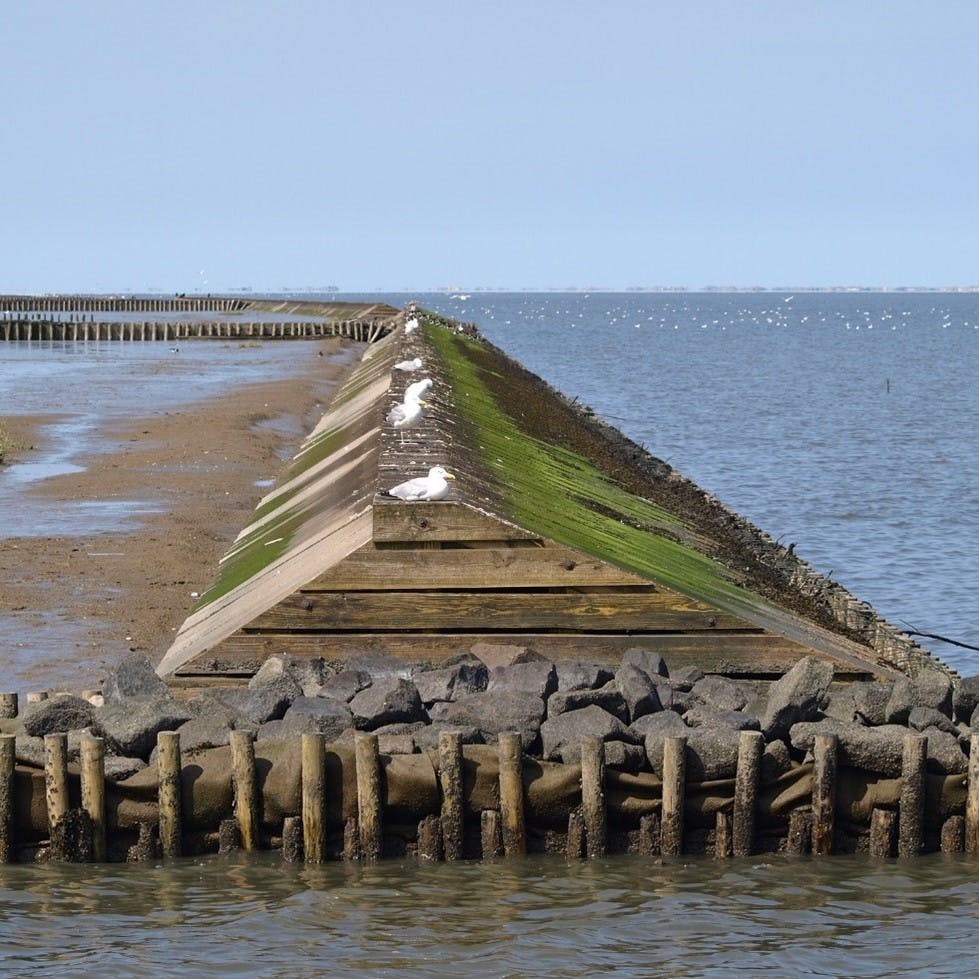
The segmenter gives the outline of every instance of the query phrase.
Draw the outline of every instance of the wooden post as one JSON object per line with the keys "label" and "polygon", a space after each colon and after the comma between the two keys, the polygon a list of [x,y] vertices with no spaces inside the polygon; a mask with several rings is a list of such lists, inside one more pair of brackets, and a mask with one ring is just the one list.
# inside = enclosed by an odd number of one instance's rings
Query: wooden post
{"label": "wooden post", "polygon": [[582,811],[585,827],[586,851],[589,858],[606,856],[607,851],[607,817],[604,787],[605,769],[605,759],[604,742],[599,737],[589,737],[582,742],[580,747],[581,759]]}
{"label": "wooden post", "polygon": [[92,829],[92,859],[97,862],[104,862],[106,858],[106,810],[105,806],[104,739],[84,736],[81,740],[80,760],[81,805],[88,814]]}
{"label": "wooden post", "polygon": [[257,848],[259,843],[259,808],[255,767],[254,732],[246,730],[233,730],[230,735],[230,739],[235,806],[235,814],[244,850],[251,851]]}
{"label": "wooden post", "polygon": [[17,717],[18,713],[18,694],[15,692],[7,692],[5,693],[0,693],[0,718],[7,719],[12,719]]}
{"label": "wooden post", "polygon": [[172,731],[162,731],[157,734],[159,814],[159,834],[163,857],[168,858],[179,857],[182,852],[182,837],[181,758],[179,733]]}
{"label": "wooden post", "polygon": [[899,810],[898,833],[898,851],[900,857],[910,857],[920,855],[923,844],[923,831],[925,796],[925,769],[927,758],[927,737],[920,735],[907,735],[904,740],[902,763],[902,787]]}
{"label": "wooden post", "polygon": [[837,756],[838,739],[836,735],[828,734],[817,734],[814,739],[814,763],[812,799],[812,853],[819,855],[832,854],[835,823]]}
{"label": "wooden post", "polygon": [[361,857],[360,839],[358,821],[356,817],[349,817],[344,824],[343,846],[342,859],[345,861],[359,861]]}
{"label": "wooden post", "polygon": [[941,853],[959,853],[963,852],[964,832],[964,817],[960,815],[954,815],[946,819],[942,826],[941,835]]}
{"label": "wooden post", "polygon": [[0,864],[12,862],[14,841],[15,785],[15,743],[16,739],[14,735],[0,735]]}
{"label": "wooden post", "polygon": [[686,736],[667,736],[664,740],[662,799],[661,851],[664,856],[675,856],[682,853],[683,831],[683,810],[685,798]]}
{"label": "wooden post", "polygon": [[639,852],[645,856],[660,856],[660,845],[661,830],[660,825],[660,819],[658,813],[650,813],[640,818],[639,833]]}
{"label": "wooden post", "polygon": [[326,840],[324,816],[325,802],[325,735],[317,733],[309,733],[301,735],[302,780],[302,830],[306,863],[322,863],[325,858],[325,848]]}
{"label": "wooden post", "polygon": [[891,858],[894,854],[894,846],[897,815],[894,811],[874,807],[871,816],[869,846],[870,856],[877,858]]}
{"label": "wooden post", "polygon": [[236,819],[230,818],[220,820],[218,828],[218,854],[225,854],[242,849],[242,836],[239,824]]}
{"label": "wooden post", "polygon": [[796,809],[791,811],[789,816],[788,831],[786,842],[786,853],[793,855],[803,855],[810,852],[813,832],[813,819],[811,810]]}
{"label": "wooden post", "polygon": [[967,780],[967,794],[965,818],[965,852],[974,856],[979,855],[979,734],[972,734],[970,738],[970,749]]}
{"label": "wooden post", "polygon": [[53,832],[55,827],[67,814],[69,807],[67,772],[67,733],[52,733],[44,736],[46,798],[49,830]]}
{"label": "wooden post", "polygon": [[518,732],[504,732],[499,734],[499,780],[500,814],[504,855],[508,857],[525,855],[526,849],[521,739]]}
{"label": "wooden post", "polygon": [[303,861],[303,827],[301,817],[289,816],[283,820],[282,839],[282,851],[283,861],[289,863],[295,863]]}
{"label": "wooden post", "polygon": [[499,858],[503,853],[500,815],[497,810],[482,810],[481,815],[480,827],[481,831],[481,855],[483,860]]}
{"label": "wooden post", "polygon": [[750,856],[753,851],[756,803],[761,761],[764,748],[764,735],[755,731],[741,731],[739,738],[739,744],[733,814],[732,853],[736,857]]}
{"label": "wooden post", "polygon": [[724,810],[718,810],[715,815],[715,859],[726,859],[732,856],[734,852],[733,845],[733,823],[732,814]]}
{"label": "wooden post", "polygon": [[580,807],[577,807],[569,812],[566,851],[568,859],[575,860],[584,858],[586,850],[586,835],[584,818]]}
{"label": "wooden post", "polygon": [[442,831],[439,817],[433,814],[429,814],[420,821],[418,828],[418,856],[419,860],[431,862],[438,862],[442,860]]}
{"label": "wooden post", "polygon": [[441,732],[439,739],[439,779],[442,797],[440,822],[442,835],[444,859],[448,861],[460,860],[463,855],[464,825],[463,804],[462,755],[462,740],[460,732]]}
{"label": "wooden post", "polygon": [[377,734],[357,735],[355,742],[356,768],[358,802],[358,819],[361,851],[365,860],[376,860],[380,858],[382,850],[382,824],[380,783],[381,779],[378,741]]}

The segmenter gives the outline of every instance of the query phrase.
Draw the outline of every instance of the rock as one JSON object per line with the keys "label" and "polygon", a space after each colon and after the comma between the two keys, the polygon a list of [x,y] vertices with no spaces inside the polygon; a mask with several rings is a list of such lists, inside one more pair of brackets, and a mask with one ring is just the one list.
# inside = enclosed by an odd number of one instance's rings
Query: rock
{"label": "rock", "polygon": [[603,686],[614,678],[614,671],[600,665],[578,661],[560,661],[555,664],[558,678],[557,692],[564,692],[595,689]]}
{"label": "rock", "polygon": [[281,718],[289,707],[292,700],[287,696],[274,689],[225,688],[212,690],[209,694],[211,698],[234,714],[236,727],[249,724],[257,726],[271,720]]}
{"label": "rock", "polygon": [[47,734],[72,731],[90,727],[93,723],[95,709],[87,700],[71,695],[61,695],[29,706],[23,718],[23,728],[26,734],[33,737],[42,737]]}
{"label": "rock", "polygon": [[887,719],[887,705],[891,695],[892,684],[866,681],[855,683],[850,685],[854,705],[855,719],[861,723],[870,726],[879,726],[885,724]]}
{"label": "rock", "polygon": [[962,749],[958,738],[945,730],[935,727],[925,728],[922,733],[927,736],[927,771],[944,775],[963,774],[968,770],[968,757]]}
{"label": "rock", "polygon": [[641,647],[631,647],[624,652],[622,658],[622,665],[632,665],[643,671],[652,679],[658,677],[668,677],[669,673],[665,662],[659,654]]}
{"label": "rock", "polygon": [[387,755],[412,754],[417,752],[415,741],[411,734],[387,734],[378,736],[378,749],[380,754]]}
{"label": "rock", "polygon": [[296,699],[283,716],[277,728],[271,728],[270,724],[263,725],[259,730],[259,738],[266,740],[276,737],[291,737],[304,733],[317,733],[324,734],[328,741],[336,740],[344,730],[353,726],[354,722],[353,713],[347,704],[341,700],[329,697],[304,697]]}
{"label": "rock", "polygon": [[355,727],[360,730],[373,730],[384,725],[400,722],[410,722],[423,719],[423,711],[420,696],[414,683],[402,678],[383,677],[375,679],[371,686],[355,695],[349,706],[353,715]]}
{"label": "rock", "polygon": [[111,751],[120,755],[146,759],[155,747],[157,734],[162,731],[173,731],[194,717],[186,705],[169,698],[154,698],[136,697],[125,701],[108,703],[104,707],[96,709],[93,724],[94,733],[105,738]]}
{"label": "rock", "polygon": [[181,752],[227,745],[230,743],[230,734],[233,727],[233,714],[229,711],[220,709],[190,719],[176,729],[180,736]]}
{"label": "rock", "polygon": [[498,667],[511,665],[531,651],[527,647],[508,644],[500,644],[481,642],[471,646],[471,653],[487,666],[490,671]]}
{"label": "rock", "polygon": [[541,724],[540,733],[543,746],[543,758],[552,760],[561,759],[566,765],[580,762],[580,745],[582,740],[589,737],[598,737],[603,740],[636,741],[636,736],[617,718],[594,704],[578,710],[570,711],[548,719]]}
{"label": "rock", "polygon": [[698,782],[732,778],[736,775],[739,744],[739,731],[729,727],[702,727],[687,730],[686,777],[689,781]]}
{"label": "rock", "polygon": [[429,704],[439,701],[447,701],[484,691],[487,687],[489,676],[487,667],[477,660],[472,662],[464,662],[450,667],[424,671],[414,674],[412,679],[418,691],[423,704]]}
{"label": "rock", "polygon": [[528,752],[537,741],[545,710],[544,700],[532,694],[516,693],[504,698],[487,691],[449,703],[435,704],[430,712],[432,722],[448,726],[470,727],[477,729],[486,743],[496,743],[499,733],[510,731],[520,732],[523,750]]}
{"label": "rock", "polygon": [[952,678],[942,671],[925,668],[914,678],[900,678],[894,683],[886,710],[887,723],[905,724],[913,707],[929,707],[938,710],[946,716],[951,718],[952,704]]}
{"label": "rock", "polygon": [[623,663],[616,672],[615,683],[621,692],[629,713],[628,721],[632,721],[642,716],[663,710],[656,686],[646,672],[632,663]]}
{"label": "rock", "polygon": [[674,685],[672,681],[666,680],[653,681],[663,710],[671,711],[680,714],[684,714],[694,701],[693,695],[690,691]]}
{"label": "rock", "polygon": [[637,773],[643,770],[646,766],[646,755],[644,745],[631,743],[619,740],[605,741],[605,760],[606,766],[622,771]]}
{"label": "rock", "polygon": [[688,736],[690,730],[679,715],[672,711],[662,711],[657,713],[643,716],[629,726],[634,734],[643,739],[648,761],[652,770],[658,773],[662,773],[663,743],[667,736]]}
{"label": "rock", "polygon": [[735,731],[748,730],[760,730],[760,724],[759,719],[739,710],[722,710],[714,708],[707,704],[700,704],[689,709],[683,716],[683,720],[689,727],[694,728],[725,727]]}
{"label": "rock", "polygon": [[816,720],[825,701],[827,692],[833,677],[833,668],[830,663],[811,656],[804,658],[770,687],[765,712],[761,720],[761,728],[769,741],[787,736],[790,728],[797,723]]}
{"label": "rock", "polygon": [[345,669],[326,679],[313,695],[331,698],[347,702],[351,701],[356,694],[370,686],[372,681],[369,673],[361,670]]}
{"label": "rock", "polygon": [[766,744],[762,756],[759,776],[761,784],[769,784],[793,767],[788,747],[784,741],[776,740]]}
{"label": "rock", "polygon": [[671,684],[675,689],[687,692],[691,691],[694,685],[705,676],[702,670],[694,666],[685,666],[673,672],[669,679]]}
{"label": "rock", "polygon": [[439,723],[433,723],[425,726],[413,734],[414,741],[420,751],[438,751],[440,736],[443,732],[456,732],[460,734],[462,744],[480,744],[484,742],[479,730],[474,727],[464,727],[455,725]]}
{"label": "rock", "polygon": [[121,781],[129,777],[147,766],[143,759],[107,754],[104,760],[105,779],[113,781]]}
{"label": "rock", "polygon": [[959,733],[958,729],[951,719],[941,712],[933,708],[921,707],[913,707],[910,712],[908,718],[908,727],[919,732],[924,732],[929,728],[934,728],[959,738]]}
{"label": "rock", "polygon": [[861,722],[857,715],[854,694],[851,688],[854,684],[848,684],[835,690],[831,688],[827,695],[827,700],[823,708],[823,715],[848,723]]}
{"label": "rock", "polygon": [[838,737],[839,762],[854,768],[891,777],[899,776],[902,770],[903,742],[908,730],[897,726],[869,727],[854,723],[849,724],[828,718],[817,722],[801,722],[792,726],[789,735],[792,746],[799,751],[810,752],[813,747],[815,734],[834,734]]}
{"label": "rock", "polygon": [[508,666],[501,666],[491,669],[489,673],[489,681],[486,687],[486,692],[494,692],[501,696],[508,696],[512,693],[528,693],[533,694],[545,700],[557,690],[557,674],[554,664],[549,661],[515,662]]}
{"label": "rock", "polygon": [[109,671],[102,685],[102,694],[106,705],[122,702],[131,698],[165,698],[169,696],[169,691],[165,683],[156,673],[148,659],[140,654],[134,654],[125,658]]}
{"label": "rock", "polygon": [[719,711],[741,711],[747,704],[749,699],[748,695],[744,689],[726,678],[714,675],[710,675],[696,681],[691,688],[691,692],[704,703]]}
{"label": "rock", "polygon": [[612,714],[627,724],[629,720],[629,711],[622,693],[617,683],[613,680],[598,689],[580,689],[563,692],[559,690],[551,695],[547,702],[547,717],[553,717],[572,710],[579,710],[588,706],[595,705]]}
{"label": "rock", "polygon": [[277,654],[267,658],[255,675],[248,682],[248,689],[270,689],[287,696],[290,702],[306,692],[301,678],[302,672],[308,676],[310,690],[316,690],[328,676],[332,675],[332,669],[327,675],[322,671],[327,668],[322,660],[315,661],[320,664],[320,669],[308,668],[301,671],[291,657],[284,654]]}
{"label": "rock", "polygon": [[953,695],[953,707],[955,719],[962,721],[969,722],[979,703],[979,675],[959,679],[954,688]]}

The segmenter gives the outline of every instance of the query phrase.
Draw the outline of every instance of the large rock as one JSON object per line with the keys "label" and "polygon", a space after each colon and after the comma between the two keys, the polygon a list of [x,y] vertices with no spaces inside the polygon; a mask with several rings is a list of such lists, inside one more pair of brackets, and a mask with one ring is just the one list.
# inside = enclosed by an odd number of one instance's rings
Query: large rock
{"label": "large rock", "polygon": [[630,727],[634,734],[642,738],[646,751],[647,758],[651,768],[658,773],[662,773],[663,745],[666,737],[675,736],[688,736],[691,730],[677,713],[670,711],[662,711],[657,713],[643,716],[633,723]]}
{"label": "large rock", "polygon": [[182,752],[228,745],[233,724],[234,715],[225,709],[215,709],[192,718],[180,726],[177,731],[180,736],[180,746]]}
{"label": "large rock", "polygon": [[487,667],[477,660],[473,662],[462,662],[452,666],[414,673],[412,679],[419,693],[422,703],[427,705],[440,701],[449,701],[484,691],[487,687],[489,677]]}
{"label": "large rock", "polygon": [[530,651],[528,647],[508,644],[481,642],[471,646],[471,653],[487,666],[490,671],[501,666],[508,666],[518,662],[525,661]]}
{"label": "large rock", "polygon": [[93,724],[95,709],[87,700],[71,695],[60,695],[30,706],[25,713],[23,720],[24,731],[29,736],[42,738],[47,734],[80,730]]}
{"label": "large rock", "polygon": [[348,702],[361,691],[369,687],[372,681],[370,674],[365,671],[347,668],[326,679],[312,695],[328,697]]}
{"label": "large rock", "polygon": [[424,715],[420,695],[414,683],[402,678],[382,677],[375,679],[371,686],[357,694],[350,702],[350,709],[353,715],[355,727],[361,730],[372,730],[385,725],[400,722],[410,722],[422,720]]}
{"label": "large rock", "polygon": [[951,718],[953,686],[951,677],[942,671],[934,669],[924,669],[914,678],[900,678],[894,683],[886,710],[887,722],[894,724],[905,724],[913,707],[929,707],[937,710]]}
{"label": "large rock", "polygon": [[434,704],[430,712],[432,723],[478,729],[485,743],[496,743],[499,733],[511,731],[520,732],[522,748],[527,752],[537,741],[545,710],[544,700],[532,694],[516,693],[505,697],[486,691],[454,702]]}
{"label": "large rock", "polygon": [[740,710],[723,710],[715,708],[707,704],[698,704],[687,711],[683,716],[684,721],[690,728],[701,728],[722,727],[737,731],[746,730],[760,730],[760,724],[759,719]]}
{"label": "large rock", "polygon": [[739,730],[726,726],[718,727],[702,727],[691,729],[687,732],[686,778],[693,782],[699,782],[733,778],[736,774],[739,745]]}
{"label": "large rock", "polygon": [[644,715],[657,712],[663,709],[656,686],[648,673],[632,663],[625,662],[616,671],[615,682],[621,692],[629,713],[628,721],[633,721]]}
{"label": "large rock", "polygon": [[849,685],[852,695],[855,715],[854,720],[869,726],[879,726],[887,723],[887,706],[890,699],[893,684],[889,683],[863,681]]}
{"label": "large rock", "polygon": [[131,698],[164,698],[170,695],[165,683],[156,673],[149,660],[141,654],[134,654],[125,658],[109,671],[102,685],[102,692],[105,704],[118,703]]}
{"label": "large rock", "polygon": [[791,727],[798,723],[816,720],[826,699],[827,692],[833,677],[833,668],[831,664],[815,657],[805,657],[770,687],[765,712],[760,722],[767,740],[786,737]]}
{"label": "large rock", "polygon": [[691,692],[704,703],[719,711],[742,711],[748,703],[749,697],[747,693],[742,687],[723,677],[715,675],[707,675],[692,685]]}
{"label": "large rock", "polygon": [[624,652],[621,661],[623,665],[632,665],[637,667],[652,678],[670,676],[666,663],[659,654],[641,647],[631,647]]}
{"label": "large rock", "polygon": [[514,693],[527,693],[535,695],[545,700],[558,689],[557,673],[553,662],[543,661],[517,662],[507,666],[499,666],[490,670],[486,691],[495,693],[504,697]]}
{"label": "large rock", "polygon": [[601,665],[579,661],[560,661],[555,664],[558,678],[558,684],[557,693],[581,690],[595,689],[603,686],[614,678],[614,672],[606,667]]}
{"label": "large rock", "polygon": [[596,689],[577,689],[563,692],[559,690],[551,695],[547,702],[547,716],[552,717],[570,711],[579,710],[588,706],[595,705],[612,714],[627,724],[629,720],[629,711],[622,693],[617,683],[613,680]]}
{"label": "large rock", "polygon": [[336,741],[344,731],[353,727],[354,722],[353,713],[345,702],[329,697],[300,697],[295,700],[280,720],[268,722],[259,728],[258,739],[265,740],[294,737],[306,733],[325,734],[327,741]]}
{"label": "large rock", "polygon": [[484,742],[481,732],[476,728],[440,723],[432,723],[416,731],[412,736],[417,747],[421,751],[437,751],[439,747],[441,733],[451,732],[460,734],[461,744],[480,744]]}
{"label": "large rock", "polygon": [[605,760],[606,766],[622,771],[636,773],[642,771],[646,766],[646,756],[644,744],[635,744],[619,740],[605,741]]}
{"label": "large rock", "polygon": [[891,777],[899,776],[902,770],[903,744],[908,730],[898,726],[868,727],[855,723],[848,723],[829,718],[816,722],[801,722],[792,726],[789,735],[792,746],[798,751],[811,752],[816,734],[835,734],[838,739],[839,761],[850,767]]}
{"label": "large rock", "polygon": [[293,700],[287,694],[274,689],[227,688],[213,690],[209,696],[222,706],[233,712],[236,726],[260,725],[268,721],[282,717]]}
{"label": "large rock", "polygon": [[776,740],[766,744],[762,755],[760,773],[760,780],[763,785],[771,783],[783,774],[789,771],[793,766],[788,746],[781,740]]}
{"label": "large rock", "polygon": [[601,740],[636,741],[636,736],[615,716],[595,705],[578,710],[570,711],[544,721],[540,728],[544,759],[560,760],[567,764],[579,763],[581,740],[598,736]]}
{"label": "large rock", "polygon": [[93,722],[93,731],[106,739],[109,748],[116,754],[147,759],[155,746],[157,733],[175,730],[195,716],[187,706],[168,698],[145,698],[139,697],[120,702],[109,703],[95,711]]}
{"label": "large rock", "polygon": [[913,707],[910,712],[908,718],[908,727],[919,732],[924,732],[930,728],[935,728],[958,738],[960,733],[957,727],[949,717],[934,708],[920,707]]}
{"label": "large rock", "polygon": [[963,774],[968,770],[968,758],[963,750],[959,740],[956,736],[936,727],[929,727],[922,732],[927,738],[927,767],[929,771],[942,775]]}
{"label": "large rock", "polygon": [[289,695],[290,702],[299,696],[308,696],[315,695],[326,680],[333,676],[334,672],[322,658],[299,658],[283,654],[274,654],[267,659],[248,683],[250,689],[274,689]]}
{"label": "large rock", "polygon": [[961,678],[955,686],[953,694],[953,708],[956,720],[969,722],[979,703],[979,675]]}

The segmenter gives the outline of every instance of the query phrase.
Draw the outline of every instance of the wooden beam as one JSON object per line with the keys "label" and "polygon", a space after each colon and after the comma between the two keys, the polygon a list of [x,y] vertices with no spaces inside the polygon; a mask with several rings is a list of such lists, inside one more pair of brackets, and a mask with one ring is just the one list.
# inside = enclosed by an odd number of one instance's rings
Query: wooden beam
{"label": "wooden beam", "polygon": [[540,536],[469,506],[452,502],[412,502],[388,501],[376,496],[373,507],[373,539],[378,542],[387,542],[507,540],[541,540]]}

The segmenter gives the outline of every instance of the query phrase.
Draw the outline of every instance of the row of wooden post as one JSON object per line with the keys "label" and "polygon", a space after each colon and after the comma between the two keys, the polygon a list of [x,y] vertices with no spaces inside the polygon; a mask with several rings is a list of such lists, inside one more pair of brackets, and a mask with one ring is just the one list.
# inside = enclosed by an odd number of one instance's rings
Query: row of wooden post
{"label": "row of wooden post", "polygon": [[142,297],[65,295],[53,296],[14,295],[1,295],[0,300],[0,311],[119,311],[150,312],[220,311],[225,312],[246,310],[252,306],[251,300],[226,297],[204,296]]}
{"label": "row of wooden post", "polygon": [[[106,814],[103,739],[83,736],[80,751],[81,810],[69,810],[66,734],[49,734],[44,737],[46,800],[53,858],[103,861],[106,857]],[[904,744],[901,799],[897,812],[875,808],[870,825],[870,854],[909,857],[922,853],[927,738],[908,734]],[[282,836],[284,858],[316,863],[326,860],[326,738],[321,734],[304,734],[301,743],[302,782],[301,814],[285,819]],[[482,856],[521,856],[527,852],[521,735],[509,731],[499,736],[499,809],[481,813]],[[459,733],[445,732],[439,737],[438,774],[442,802],[440,813],[426,818],[419,827],[418,848],[421,858],[456,860],[463,858],[464,823],[462,744]],[[832,854],[834,847],[838,742],[835,734],[815,736],[811,808],[790,813],[787,851],[797,853]],[[716,814],[715,852],[718,857],[745,857],[753,852],[756,807],[764,739],[759,732],[744,731],[740,736],[733,808]],[[382,856],[382,801],[380,760],[377,735],[362,734],[355,739],[357,817],[344,828],[344,857],[374,861]],[[604,743],[596,737],[581,742],[581,807],[569,815],[567,850],[569,857],[601,857],[607,853],[607,820]],[[686,737],[667,737],[664,742],[661,810],[640,822],[640,852],[674,856],[683,853]],[[254,733],[234,730],[230,736],[235,811],[219,835],[222,848],[240,847],[249,851],[260,848],[260,804],[255,765]],[[158,736],[158,834],[163,857],[179,857],[183,850],[180,734],[162,731]],[[966,815],[951,817],[942,828],[941,849],[979,855],[979,734],[971,738]],[[0,735],[0,864],[12,860],[14,837],[14,735]]]}

